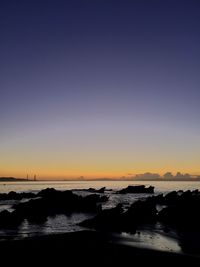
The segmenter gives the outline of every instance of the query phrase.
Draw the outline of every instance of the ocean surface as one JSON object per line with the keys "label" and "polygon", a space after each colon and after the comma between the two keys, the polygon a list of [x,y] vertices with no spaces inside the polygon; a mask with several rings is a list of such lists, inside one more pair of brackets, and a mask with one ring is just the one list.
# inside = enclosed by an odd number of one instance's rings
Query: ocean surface
{"label": "ocean surface", "polygon": [[117,190],[125,187],[129,185],[150,185],[155,186],[155,191],[159,193],[165,193],[174,190],[187,190],[200,189],[200,181],[193,182],[187,181],[149,181],[36,181],[32,182],[31,180],[26,182],[0,182],[0,193],[7,193],[11,191],[20,192],[37,192],[48,187],[53,188],[60,190],[77,189],[86,189],[90,187],[96,188],[100,188],[105,186],[108,189],[115,189]]}
{"label": "ocean surface", "polygon": [[[106,193],[109,197],[109,201],[102,205],[104,209],[115,207],[118,203],[122,203],[125,207],[137,200],[145,198],[150,195],[144,194],[129,194],[121,195],[115,194],[115,190],[118,190],[126,187],[129,185],[138,185],[142,184],[147,186],[151,185],[155,187],[155,194],[163,193],[164,194],[174,190],[189,190],[200,189],[200,182],[194,182],[182,181],[178,182],[172,181],[126,181],[49,181],[36,181],[34,182],[29,181],[25,182],[0,182],[0,193],[7,193],[11,191],[20,192],[37,192],[46,188],[54,188],[60,190],[76,190],[75,193],[83,195],[88,193],[80,189],[87,189],[91,187],[98,189],[105,186],[108,189],[113,189],[114,191],[106,191]],[[49,217],[45,223],[37,224],[30,223],[25,220],[18,228],[0,229],[0,240],[9,238],[18,239],[25,237],[39,235],[58,233],[63,233],[84,230],[84,228],[77,225],[80,222],[87,218],[95,216],[92,214],[75,213],[69,216],[59,215],[53,217]],[[174,252],[183,253],[183,245],[178,234],[172,230],[168,232],[163,231],[163,226],[158,223],[153,227],[149,226],[138,229],[137,233],[133,235],[127,233],[117,234],[121,243],[125,243],[132,246],[142,247]],[[12,211],[12,205],[18,203],[18,201],[9,200],[11,201],[0,201],[0,211],[7,209],[8,210]],[[23,201],[28,201],[24,199]]]}

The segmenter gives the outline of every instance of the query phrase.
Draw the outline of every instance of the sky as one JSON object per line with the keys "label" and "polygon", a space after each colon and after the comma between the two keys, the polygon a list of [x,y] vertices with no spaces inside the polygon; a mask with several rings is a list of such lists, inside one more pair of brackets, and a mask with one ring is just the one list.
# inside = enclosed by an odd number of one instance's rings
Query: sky
{"label": "sky", "polygon": [[105,177],[120,177],[130,173],[154,172],[179,171],[200,174],[200,51],[200,2],[192,0],[131,0],[95,0],[48,1],[40,0],[0,0],[0,176],[8,176],[23,177],[35,174],[42,179],[46,178]]}

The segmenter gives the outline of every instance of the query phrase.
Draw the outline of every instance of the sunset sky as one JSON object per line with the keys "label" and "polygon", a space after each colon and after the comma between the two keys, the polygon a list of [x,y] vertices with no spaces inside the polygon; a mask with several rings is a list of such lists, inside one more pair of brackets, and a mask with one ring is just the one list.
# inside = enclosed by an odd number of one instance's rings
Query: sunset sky
{"label": "sunset sky", "polygon": [[200,174],[200,1],[188,0],[134,0],[130,1],[90,0],[53,1],[35,0],[0,0],[0,176],[8,176],[23,177],[35,174],[42,179],[47,178],[100,177],[120,177],[131,173],[154,172],[179,171]]}

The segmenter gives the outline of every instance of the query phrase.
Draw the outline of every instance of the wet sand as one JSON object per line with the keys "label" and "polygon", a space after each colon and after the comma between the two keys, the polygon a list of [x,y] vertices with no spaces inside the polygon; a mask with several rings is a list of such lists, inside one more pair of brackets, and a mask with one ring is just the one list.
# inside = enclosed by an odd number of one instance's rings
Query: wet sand
{"label": "wet sand", "polygon": [[187,255],[144,249],[121,244],[110,234],[92,231],[82,231],[73,233],[49,235],[37,237],[26,238],[22,240],[8,240],[0,242],[0,247],[1,261],[6,260],[7,264],[11,263],[23,265],[28,265],[30,264],[39,266],[51,263],[69,266],[116,266],[121,265],[134,266],[138,263],[138,266],[164,266],[174,264],[172,265],[193,266],[200,266],[200,257],[196,257]]}

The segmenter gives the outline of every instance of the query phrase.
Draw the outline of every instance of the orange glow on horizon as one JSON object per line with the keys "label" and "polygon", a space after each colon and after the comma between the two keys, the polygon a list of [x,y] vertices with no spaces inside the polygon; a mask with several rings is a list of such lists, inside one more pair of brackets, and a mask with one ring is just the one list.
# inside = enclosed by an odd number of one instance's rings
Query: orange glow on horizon
{"label": "orange glow on horizon", "polygon": [[200,171],[188,170],[173,169],[151,170],[137,170],[133,171],[127,170],[116,172],[118,171],[109,172],[105,172],[101,171],[93,172],[88,171],[82,172],[73,172],[71,173],[55,171],[51,172],[38,170],[34,169],[36,170],[26,171],[4,171],[0,173],[0,177],[11,177],[22,178],[26,178],[28,173],[29,178],[32,180],[35,174],[37,176],[37,180],[53,180],[74,179],[74,180],[81,179],[98,179],[102,178],[115,179],[120,179],[124,178],[124,179],[132,177],[138,174],[148,173],[156,173],[162,176],[163,174],[167,172],[171,172],[175,174],[179,171],[182,173],[188,173],[191,175],[199,175]]}

